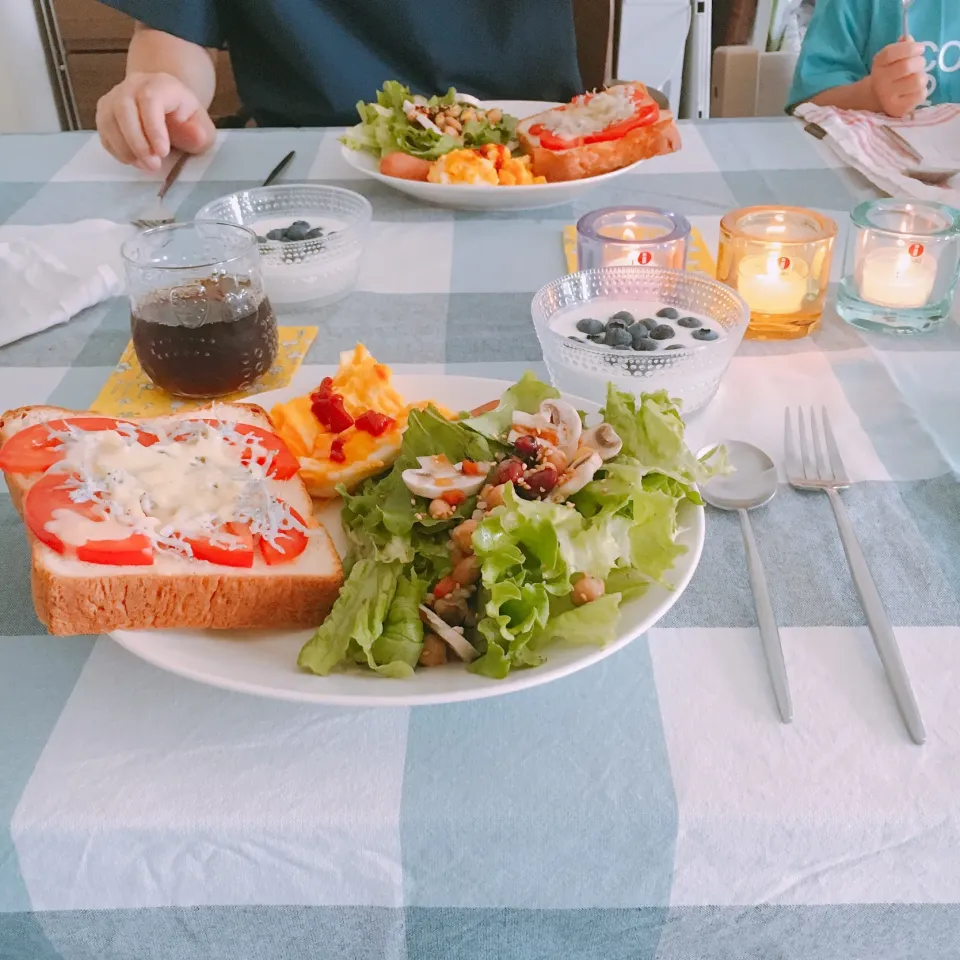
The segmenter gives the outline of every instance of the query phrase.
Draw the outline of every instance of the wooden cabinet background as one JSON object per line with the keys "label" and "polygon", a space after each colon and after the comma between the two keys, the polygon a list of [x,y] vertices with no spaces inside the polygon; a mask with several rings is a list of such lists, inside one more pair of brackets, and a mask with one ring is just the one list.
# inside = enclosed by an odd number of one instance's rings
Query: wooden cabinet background
{"label": "wooden cabinet background", "polygon": [[[105,93],[124,78],[126,51],[134,26],[133,20],[94,0],[54,0],[53,4],[66,59],[66,63],[82,128],[94,129],[97,100]],[[217,89],[210,110],[214,118],[229,116],[239,111],[239,102],[228,53],[220,52],[217,64]]]}

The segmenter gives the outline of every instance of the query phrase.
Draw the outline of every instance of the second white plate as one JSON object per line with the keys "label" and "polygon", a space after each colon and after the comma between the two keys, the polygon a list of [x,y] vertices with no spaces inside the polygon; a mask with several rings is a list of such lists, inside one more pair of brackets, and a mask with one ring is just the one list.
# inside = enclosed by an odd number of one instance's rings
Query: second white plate
{"label": "second white plate", "polygon": [[[345,161],[356,170],[418,200],[453,209],[485,211],[499,211],[537,209],[567,203],[598,185],[622,175],[638,166],[641,161],[619,170],[588,179],[523,186],[502,187],[454,184],[442,184],[405,180],[380,173],[378,160],[371,154],[341,145],[341,153]],[[557,103],[507,100],[483,102],[484,109],[496,107],[521,119],[554,107]]]}
{"label": "second white plate", "polygon": [[[700,559],[705,533],[704,510],[687,503],[681,510],[679,543],[687,548],[669,575],[673,590],[654,585],[644,596],[622,605],[617,638],[605,647],[555,645],[547,650],[547,662],[535,669],[513,671],[505,680],[493,680],[469,673],[460,663],[420,670],[409,680],[389,680],[355,668],[323,678],[300,671],[296,664],[299,651],[313,631],[269,631],[255,632],[186,630],[113,632],[113,638],[134,655],[162,669],[208,685],[280,700],[362,707],[406,706],[455,702],[497,696],[546,683],[577,672],[609,656],[652,627],[674,605],[688,585]],[[397,375],[393,382],[407,401],[432,399],[452,409],[471,409],[499,396],[512,384],[500,380],[429,375]],[[318,512],[342,555],[346,549],[337,501]],[[302,392],[298,385],[251,398],[267,408]],[[597,405],[568,396],[580,408],[595,413]]]}

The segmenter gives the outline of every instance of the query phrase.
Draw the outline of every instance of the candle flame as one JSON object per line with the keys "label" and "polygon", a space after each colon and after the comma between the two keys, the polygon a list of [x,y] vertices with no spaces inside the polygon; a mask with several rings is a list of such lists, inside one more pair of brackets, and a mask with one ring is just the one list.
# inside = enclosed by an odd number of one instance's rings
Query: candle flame
{"label": "candle flame", "polygon": [[630,226],[625,226],[623,230],[622,239],[624,240],[631,241],[637,239],[637,238],[633,230]]}

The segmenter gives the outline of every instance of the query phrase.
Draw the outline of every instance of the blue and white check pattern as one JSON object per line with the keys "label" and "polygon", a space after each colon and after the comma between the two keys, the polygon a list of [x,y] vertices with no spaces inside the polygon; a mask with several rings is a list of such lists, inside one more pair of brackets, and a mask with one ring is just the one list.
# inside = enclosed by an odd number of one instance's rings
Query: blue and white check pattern
{"label": "blue and white check pattern", "polygon": [[[894,708],[850,581],[826,500],[784,488],[754,520],[779,619],[796,708],[793,726],[778,724],[762,661],[736,519],[711,513],[704,557],[692,586],[659,627],[600,665],[554,684],[505,698],[447,707],[369,711],[294,706],[214,690],[156,671],[104,638],[49,638],[31,610],[27,542],[7,498],[0,503],[0,956],[4,960],[441,960],[745,960],[928,960],[955,955],[960,937],[960,537],[959,325],[913,340],[861,336],[830,313],[814,337],[793,343],[743,345],[715,402],[690,429],[692,445],[722,436],[749,439],[782,457],[783,407],[801,402],[827,405],[855,485],[845,498],[892,617],[931,737],[923,750],[910,745]],[[529,314],[531,293],[564,270],[560,229],[590,208],[626,201],[679,208],[715,243],[721,214],[744,204],[787,201],[824,210],[845,230],[848,210],[873,190],[791,120],[716,122],[684,127],[685,149],[597,189],[577,205],[520,215],[456,213],[415,204],[378,183],[354,179],[330,131],[247,131],[225,134],[210,157],[190,161],[170,198],[182,220],[212,198],[257,181],[292,147],[298,153],[288,177],[345,184],[372,199],[374,222],[357,293],[311,318],[321,329],[307,359],[319,379],[358,338],[397,369],[512,378],[529,366],[544,373]],[[140,174],[116,167],[87,134],[0,138],[0,241],[7,226],[103,217],[126,221],[153,189]],[[91,310],[69,324],[0,350],[0,409],[40,401],[84,409],[96,395],[129,338],[127,306],[118,299]]]}

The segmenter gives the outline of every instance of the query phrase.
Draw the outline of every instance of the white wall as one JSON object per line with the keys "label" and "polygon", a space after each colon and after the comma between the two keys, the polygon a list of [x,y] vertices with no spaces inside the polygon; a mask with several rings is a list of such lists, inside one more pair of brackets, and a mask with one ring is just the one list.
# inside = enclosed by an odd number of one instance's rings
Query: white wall
{"label": "white wall", "polygon": [[60,130],[60,123],[56,103],[47,68],[42,37],[32,0],[0,0],[0,133],[17,132],[46,132]]}

